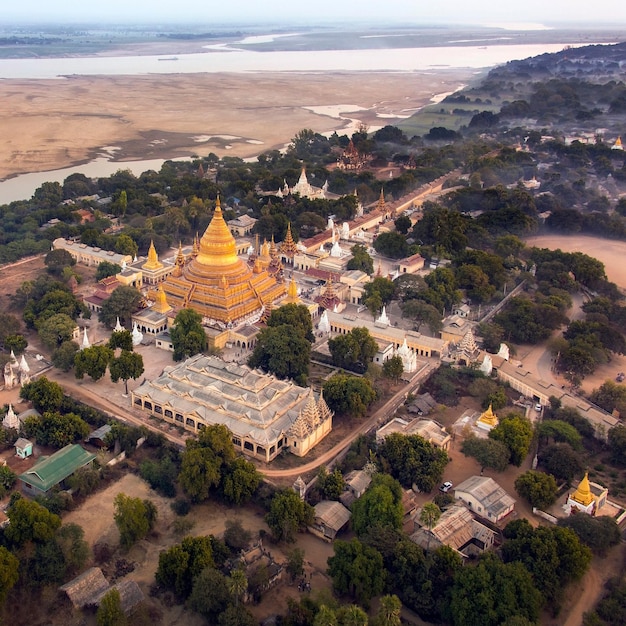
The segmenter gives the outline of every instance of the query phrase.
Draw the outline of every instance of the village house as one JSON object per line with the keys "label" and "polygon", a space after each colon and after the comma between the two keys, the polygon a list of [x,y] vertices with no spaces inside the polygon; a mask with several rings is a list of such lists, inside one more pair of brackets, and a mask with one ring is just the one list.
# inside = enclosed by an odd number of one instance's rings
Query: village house
{"label": "village house", "polygon": [[514,510],[515,501],[496,481],[489,477],[481,476],[472,476],[458,485],[455,489],[455,498],[465,503],[472,511],[494,523],[498,523]]}
{"label": "village house", "polygon": [[351,514],[349,510],[340,502],[334,501],[324,500],[315,505],[314,510],[314,522],[309,528],[310,532],[327,541],[333,541],[338,533],[348,524]]}

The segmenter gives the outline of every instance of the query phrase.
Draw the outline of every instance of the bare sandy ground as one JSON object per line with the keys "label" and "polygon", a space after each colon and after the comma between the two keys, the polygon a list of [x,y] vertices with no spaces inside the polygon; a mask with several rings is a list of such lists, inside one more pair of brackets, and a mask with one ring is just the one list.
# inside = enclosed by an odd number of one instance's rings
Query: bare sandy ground
{"label": "bare sandy ground", "polygon": [[[428,103],[434,95],[454,90],[471,78],[471,69],[437,70],[426,73],[319,73],[179,74],[106,77],[76,77],[60,80],[0,80],[0,126],[3,130],[3,140],[0,144],[0,180],[22,173],[56,169],[82,163],[101,153],[104,146],[117,146],[116,161],[215,154],[248,157],[283,146],[300,130],[308,127],[320,133],[342,128],[350,122],[337,116],[356,118],[371,126],[383,126],[409,114]],[[304,107],[334,107],[344,105],[322,115]]]}

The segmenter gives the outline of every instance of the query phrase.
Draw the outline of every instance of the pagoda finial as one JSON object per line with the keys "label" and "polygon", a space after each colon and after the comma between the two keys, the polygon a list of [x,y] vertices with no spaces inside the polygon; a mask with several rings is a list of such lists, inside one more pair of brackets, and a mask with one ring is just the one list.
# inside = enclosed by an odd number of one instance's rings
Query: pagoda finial
{"label": "pagoda finial", "polygon": [[221,214],[222,212],[220,198],[219,194],[218,193],[216,200],[216,204],[215,208],[214,215]]}

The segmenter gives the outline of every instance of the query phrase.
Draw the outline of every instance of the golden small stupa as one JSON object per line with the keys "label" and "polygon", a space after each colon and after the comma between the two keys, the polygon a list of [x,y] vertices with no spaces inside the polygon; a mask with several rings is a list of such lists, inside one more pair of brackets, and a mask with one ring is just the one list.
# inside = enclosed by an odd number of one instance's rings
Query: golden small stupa
{"label": "golden small stupa", "polygon": [[491,429],[496,427],[499,423],[498,417],[494,412],[491,403],[488,408],[484,411],[477,421],[477,426],[491,430]]}
{"label": "golden small stupa", "polygon": [[152,239],[148,252],[148,257],[146,262],[142,266],[143,269],[150,270],[156,270],[162,268],[163,264],[159,261],[158,256]]}
{"label": "golden small stupa", "polygon": [[284,240],[281,244],[279,249],[281,254],[290,258],[293,258],[297,252],[297,248],[292,235],[290,223],[288,223],[288,227],[286,235]]}
{"label": "golden small stupa", "polygon": [[156,302],[151,308],[155,311],[159,313],[164,314],[172,310],[172,307],[168,304],[166,295],[163,289],[163,285],[160,285],[156,293]]}
{"label": "golden small stupa", "polygon": [[180,276],[169,276],[163,284],[163,290],[169,303],[177,307],[187,307],[196,311],[203,317],[219,325],[224,325],[241,321],[260,312],[265,302],[281,298],[285,293],[285,287],[266,271],[255,272],[241,259],[237,255],[235,240],[224,219],[218,197],[213,217],[201,239],[198,246],[198,254],[184,265]]}
{"label": "golden small stupa", "polygon": [[292,275],[287,291],[287,296],[281,303],[281,305],[288,304],[300,304],[301,301],[298,295],[297,289],[297,285]]}
{"label": "golden small stupa", "polygon": [[594,501],[594,497],[591,491],[590,485],[588,477],[588,472],[585,472],[585,474],[574,493],[569,497],[569,499],[586,507],[587,507]]}

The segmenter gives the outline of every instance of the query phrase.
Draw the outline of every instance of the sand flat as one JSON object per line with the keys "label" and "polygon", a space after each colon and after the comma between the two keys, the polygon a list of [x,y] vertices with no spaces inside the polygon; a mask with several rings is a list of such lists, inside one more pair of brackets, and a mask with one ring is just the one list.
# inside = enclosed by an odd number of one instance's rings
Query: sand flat
{"label": "sand flat", "polygon": [[[56,169],[87,162],[100,153],[103,146],[117,146],[116,159],[175,158],[192,154],[205,155],[209,153],[246,157],[283,146],[301,129],[310,128],[318,132],[341,130],[346,121],[305,108],[349,104],[364,108],[353,115],[373,128],[393,123],[393,114],[404,117],[404,111],[427,105],[434,95],[453,90],[471,79],[472,71],[467,69],[439,69],[429,73],[383,72],[378,73],[348,72],[324,73],[263,72],[243,74],[176,74],[108,77],[73,77],[63,80],[0,80],[0,125],[3,129],[3,141],[0,145],[0,180],[22,173]],[[214,138],[201,142],[194,138],[210,135]],[[237,137],[226,140],[218,135]]]}

